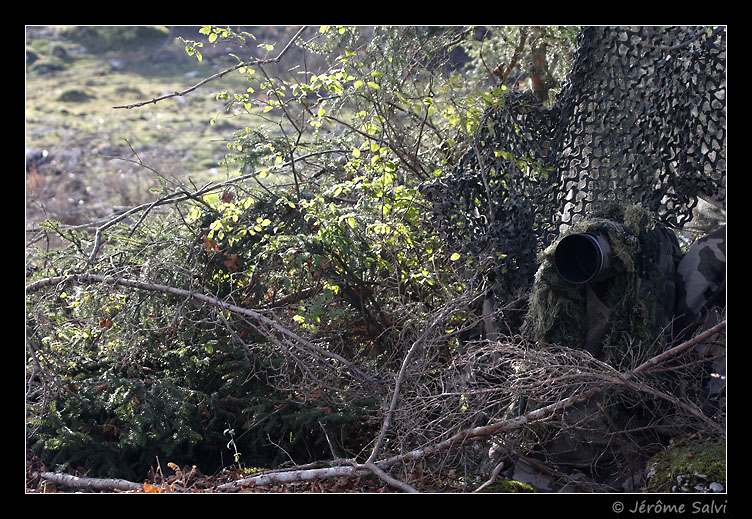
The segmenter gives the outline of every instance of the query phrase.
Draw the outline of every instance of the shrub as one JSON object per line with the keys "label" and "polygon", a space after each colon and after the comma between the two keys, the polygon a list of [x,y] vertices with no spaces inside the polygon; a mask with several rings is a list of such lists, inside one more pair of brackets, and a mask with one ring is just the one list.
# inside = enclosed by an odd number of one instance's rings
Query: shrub
{"label": "shrub", "polygon": [[[256,118],[228,141],[227,169],[238,167],[237,177],[201,188],[163,183],[153,201],[100,224],[95,232],[47,221],[43,230],[65,241],[61,249],[28,251],[39,283],[27,296],[28,443],[49,465],[85,469],[89,474],[136,478],[159,460],[199,465],[205,472],[231,462],[270,467],[290,459],[300,463],[337,455],[355,457],[367,451],[381,422],[391,383],[411,345],[422,343],[428,320],[436,324],[443,342],[417,350],[422,359],[413,376],[435,376],[457,351],[457,334],[476,319],[468,302],[484,290],[475,274],[485,268],[447,248],[424,217],[428,206],[417,188],[426,180],[441,176],[461,155],[487,107],[503,103],[507,87],[487,85],[488,75],[464,74],[457,68],[488,59],[478,48],[456,63],[458,45],[474,36],[466,28],[354,28],[325,26],[300,45],[298,51],[331,59],[316,72],[276,72],[273,60],[236,66],[245,88],[218,94],[228,113]],[[75,38],[93,52],[145,42],[145,28],[72,28]],[[256,44],[248,33],[206,26],[199,31],[209,43]],[[185,41],[187,53],[201,60],[204,42]],[[284,50],[263,42],[257,47],[269,55]],[[453,301],[460,308],[433,321]]]}

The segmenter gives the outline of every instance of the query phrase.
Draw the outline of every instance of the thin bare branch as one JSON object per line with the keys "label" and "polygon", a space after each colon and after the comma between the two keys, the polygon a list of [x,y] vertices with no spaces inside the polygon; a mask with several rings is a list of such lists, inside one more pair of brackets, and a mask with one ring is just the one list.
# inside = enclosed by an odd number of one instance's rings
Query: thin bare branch
{"label": "thin bare branch", "polygon": [[174,97],[181,97],[194,91],[204,85],[212,81],[220,78],[232,72],[241,68],[267,64],[278,63],[293,44],[308,27],[303,25],[291,39],[280,53],[274,58],[259,59],[241,62],[236,65],[206,78],[189,88],[160,96],[147,101],[138,102],[134,104],[113,106],[112,109],[130,109],[156,103],[163,100]]}
{"label": "thin bare branch", "polygon": [[78,274],[43,279],[26,286],[27,294],[49,286],[55,286],[72,282],[100,283],[118,285],[145,291],[158,292],[175,295],[180,297],[191,298],[205,302],[234,313],[249,317],[272,328],[297,343],[321,355],[344,365],[360,380],[380,384],[380,382],[361,370],[351,362],[337,354],[329,351],[322,347],[308,341],[284,326],[272,319],[255,310],[244,308],[227,302],[208,295],[160,284],[147,283],[137,280],[89,274]]}
{"label": "thin bare branch", "polygon": [[[193,200],[203,203],[199,198],[204,195],[216,191],[257,176],[261,174],[263,170],[253,172],[238,176],[222,182],[208,184],[192,193],[185,190],[180,190],[164,196],[154,201],[135,206],[125,211],[104,220],[100,220],[95,223],[105,222],[96,228],[94,244],[86,265],[91,265],[99,252],[102,242],[103,231],[123,220],[143,210],[147,213],[156,207],[173,204],[184,201]],[[304,160],[309,157],[332,153],[341,153],[343,150],[327,150],[323,151],[308,153],[276,166],[278,170],[292,165],[296,161]],[[91,228],[92,223],[68,227],[70,229]],[[144,217],[142,215],[136,225],[143,221]]]}
{"label": "thin bare branch", "polygon": [[[392,486],[407,492],[418,492],[414,487],[391,476],[385,470],[394,465],[420,459],[471,442],[479,440],[500,432],[515,429],[534,422],[542,420],[575,404],[588,400],[612,385],[616,379],[627,382],[721,332],[726,328],[726,320],[700,334],[646,361],[632,370],[620,374],[614,379],[606,380],[584,392],[561,400],[522,415],[510,419],[506,419],[484,426],[465,429],[441,442],[375,462],[368,461],[362,464],[350,460],[336,459],[329,467],[317,468],[302,468],[259,474],[217,486],[215,490],[224,491],[253,486],[261,487],[276,484],[328,479],[338,477],[361,477],[367,474],[374,474]],[[117,489],[128,490],[139,490],[142,485],[122,480],[99,480],[46,472],[37,474],[42,478],[72,487],[105,490]],[[498,475],[504,464],[497,464],[489,480],[477,490],[487,487]],[[35,289],[55,283],[52,278],[44,283],[35,283]]]}
{"label": "thin bare branch", "polygon": [[449,307],[444,309],[429,325],[422,334],[411,346],[404,358],[400,371],[396,380],[390,405],[382,425],[379,435],[368,459],[366,463],[373,463],[377,457],[386,434],[390,429],[399,398],[401,386],[405,378],[407,368],[416,350],[422,345],[437,326],[441,325],[452,312],[455,311],[460,300],[456,300]]}
{"label": "thin bare branch", "polygon": [[[483,426],[465,429],[441,442],[418,449],[377,462],[380,467],[389,467],[396,463],[417,459],[432,455],[456,446],[479,440],[501,432],[512,430],[548,417],[576,404],[586,401],[609,387],[613,387],[613,382],[604,380],[586,391],[555,402],[530,412],[510,419],[506,419]],[[625,382],[631,380],[638,375],[673,358],[703,341],[721,332],[726,326],[725,320],[708,330],[646,361],[632,370],[620,374],[616,377]]]}

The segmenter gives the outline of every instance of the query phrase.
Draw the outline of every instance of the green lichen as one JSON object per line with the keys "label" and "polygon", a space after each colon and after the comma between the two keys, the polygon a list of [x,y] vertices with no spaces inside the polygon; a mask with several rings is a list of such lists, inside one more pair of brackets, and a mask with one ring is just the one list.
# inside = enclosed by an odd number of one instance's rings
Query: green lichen
{"label": "green lichen", "polygon": [[726,446],[725,441],[715,441],[699,443],[680,441],[675,441],[672,445],[649,460],[647,467],[645,492],[666,493],[724,492],[726,488]]}
{"label": "green lichen", "polygon": [[484,489],[483,490],[484,493],[534,493],[535,489],[530,485],[518,481],[501,479],[493,483]]}

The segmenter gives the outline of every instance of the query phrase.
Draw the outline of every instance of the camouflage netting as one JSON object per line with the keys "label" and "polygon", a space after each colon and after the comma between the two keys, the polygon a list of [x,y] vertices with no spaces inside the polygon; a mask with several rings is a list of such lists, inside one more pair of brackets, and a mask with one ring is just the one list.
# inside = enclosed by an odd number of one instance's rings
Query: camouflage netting
{"label": "camouflage netting", "polygon": [[493,262],[495,296],[503,301],[530,287],[537,268],[537,256],[565,229],[610,202],[640,205],[668,227],[680,228],[690,220],[699,196],[721,202],[725,199],[725,123],[726,28],[692,27],[648,27],[628,28],[590,27],[583,29],[568,82],[551,109],[540,105],[532,93],[513,93],[502,106],[487,112],[474,145],[451,173],[423,186],[423,193],[433,202],[433,217],[450,247]]}

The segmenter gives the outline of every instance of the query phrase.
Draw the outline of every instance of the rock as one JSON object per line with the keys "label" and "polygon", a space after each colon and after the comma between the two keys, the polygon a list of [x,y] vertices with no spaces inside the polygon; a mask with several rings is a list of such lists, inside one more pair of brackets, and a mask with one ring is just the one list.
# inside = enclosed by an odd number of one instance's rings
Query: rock
{"label": "rock", "polygon": [[46,57],[46,58],[37,60],[31,65],[30,69],[35,72],[39,74],[46,74],[53,73],[58,71],[65,70],[68,66],[61,60],[57,59],[53,57]]}
{"label": "rock", "polygon": [[36,50],[30,47],[26,47],[25,55],[26,65],[30,65],[37,61],[40,57]]}
{"label": "rock", "polygon": [[47,149],[42,150],[34,149],[26,149],[26,167],[27,171],[30,169],[35,168],[49,160],[49,153]]}
{"label": "rock", "polygon": [[60,94],[57,98],[58,101],[66,102],[83,103],[95,98],[95,95],[82,89],[76,88],[72,88],[66,90]]}
{"label": "rock", "polygon": [[59,44],[57,44],[52,47],[50,54],[55,57],[62,60],[67,60],[71,58],[66,48]]}

